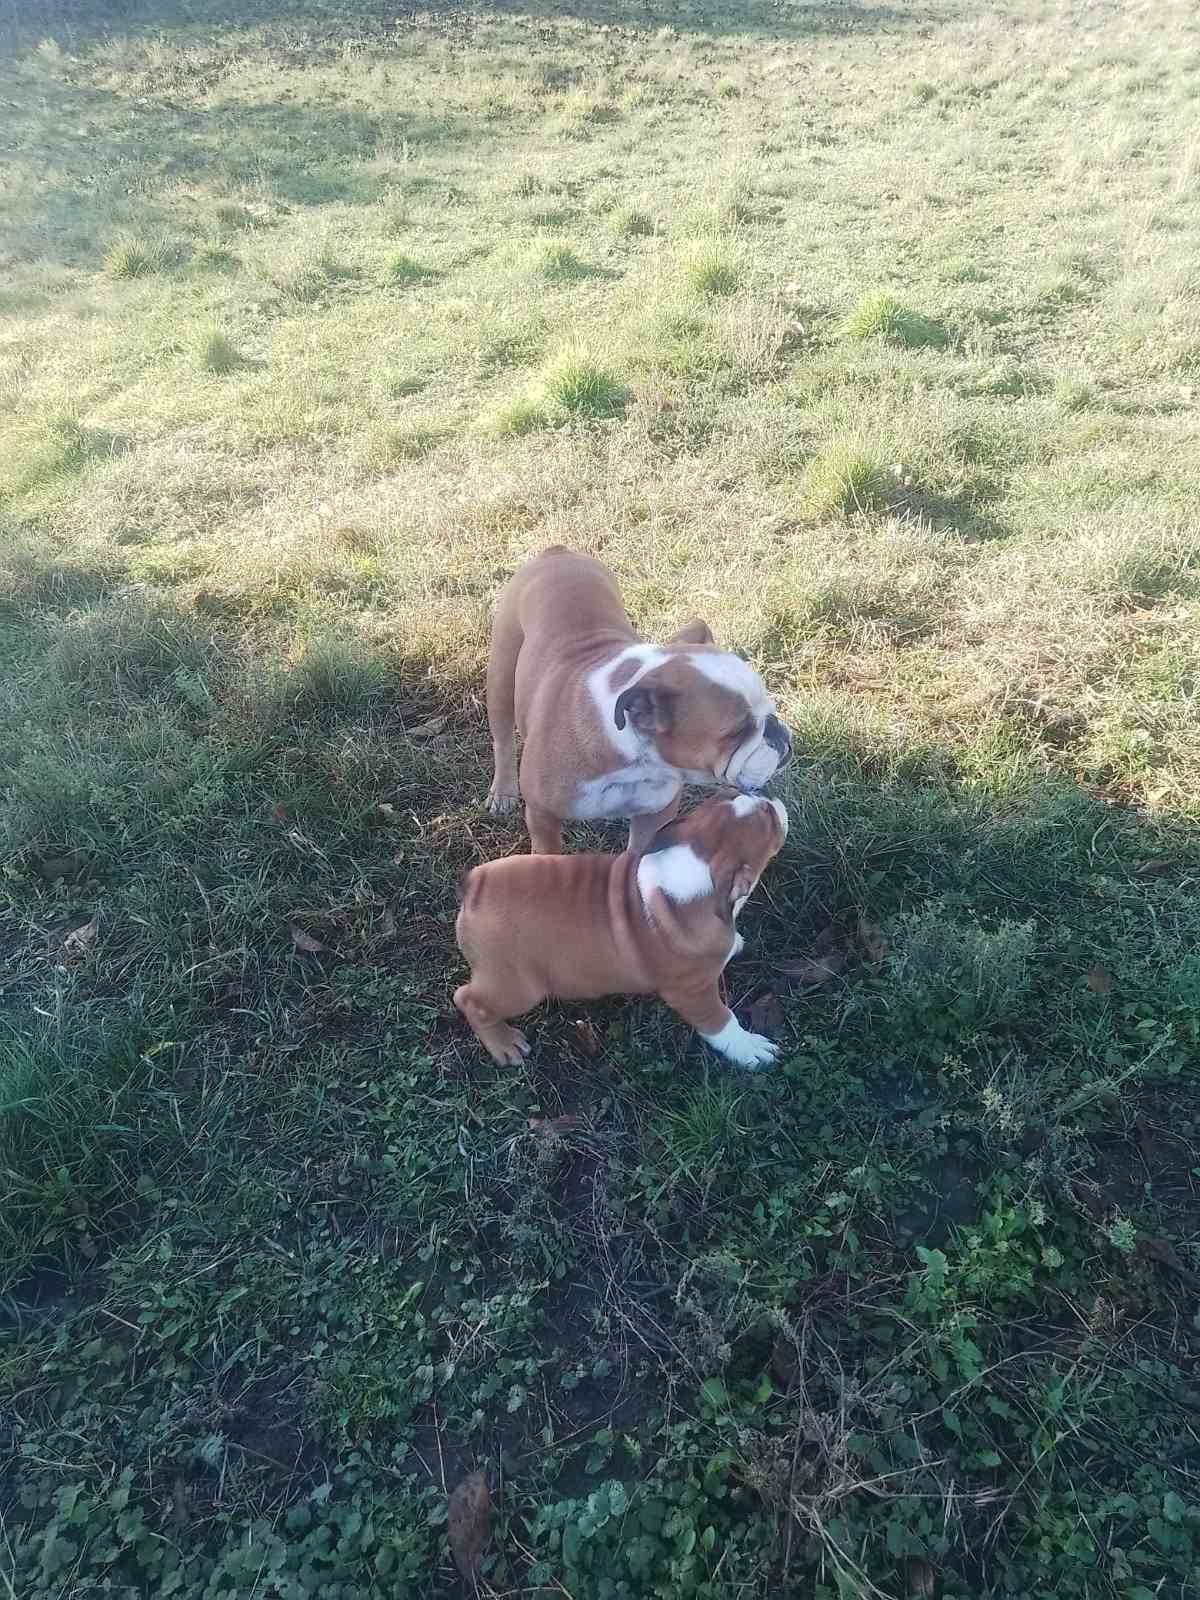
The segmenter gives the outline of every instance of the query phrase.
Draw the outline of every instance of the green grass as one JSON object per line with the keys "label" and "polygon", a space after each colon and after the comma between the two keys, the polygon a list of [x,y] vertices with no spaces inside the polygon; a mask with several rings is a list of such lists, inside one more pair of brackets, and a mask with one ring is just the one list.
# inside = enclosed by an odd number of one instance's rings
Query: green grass
{"label": "green grass", "polygon": [[731,248],[719,242],[694,246],[683,262],[683,273],[686,284],[699,295],[718,297],[732,294],[740,287],[742,276],[737,256]]}
{"label": "green grass", "polygon": [[198,349],[198,357],[201,367],[217,375],[227,375],[245,365],[245,359],[232,339],[219,329],[207,329],[201,333]]}
{"label": "green grass", "polygon": [[[494,1492],[479,1592],[616,1600],[937,1594],[944,1600],[1185,1600],[1200,1557],[1194,1430],[1200,1221],[1200,722],[1198,165],[1191,19],[1108,8],[1101,28],[1038,5],[642,7],[619,19],[569,5],[397,19],[361,7],[144,3],[0,15],[2,243],[0,398],[0,1596],[447,1596],[464,1588],[446,1535],[449,1493],[480,1469]],[[741,919],[748,947],[725,975],[730,1004],[781,1041],[775,1071],[731,1074],[649,997],[540,1010],[522,1071],[495,1070],[454,1014],[456,881],[468,866],[524,847],[519,821],[487,816],[483,673],[493,595],[520,559],[561,540],[610,562],[640,631],[662,638],[695,613],[763,670],[796,737],[789,840]],[[577,829],[570,845],[618,849],[620,829]]]}
{"label": "green grass", "polygon": [[410,256],[402,253],[396,253],[389,258],[385,267],[385,275],[388,282],[397,287],[403,287],[427,281],[430,275],[429,270]]}
{"label": "green grass", "polygon": [[893,295],[880,292],[869,294],[860,299],[848,315],[843,326],[844,336],[857,340],[877,338],[908,347],[945,344],[946,340],[945,330],[936,322],[907,308]]}
{"label": "green grass", "polygon": [[571,419],[597,420],[618,416],[624,410],[628,395],[627,389],[613,373],[584,350],[569,347],[562,350],[546,364],[541,373],[541,389],[547,406]]}
{"label": "green grass", "polygon": [[103,259],[103,268],[107,275],[117,280],[141,278],[162,270],[166,257],[165,247],[160,241],[133,234],[126,234],[115,239],[105,252]]}

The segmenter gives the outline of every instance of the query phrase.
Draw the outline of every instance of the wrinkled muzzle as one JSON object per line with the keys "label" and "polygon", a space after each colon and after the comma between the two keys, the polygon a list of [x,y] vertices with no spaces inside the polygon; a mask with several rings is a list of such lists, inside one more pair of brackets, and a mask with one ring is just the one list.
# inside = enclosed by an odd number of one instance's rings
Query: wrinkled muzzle
{"label": "wrinkled muzzle", "polygon": [[763,727],[741,745],[731,758],[723,775],[725,781],[745,792],[753,792],[763,788],[779,768],[789,760],[792,752],[792,740],[788,730],[773,713],[765,719]]}

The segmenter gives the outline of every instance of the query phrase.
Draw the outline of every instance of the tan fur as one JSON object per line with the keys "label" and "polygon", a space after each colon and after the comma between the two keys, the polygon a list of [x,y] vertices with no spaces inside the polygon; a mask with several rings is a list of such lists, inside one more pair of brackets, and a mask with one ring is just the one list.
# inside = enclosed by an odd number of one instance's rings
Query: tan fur
{"label": "tan fur", "polygon": [[453,1001],[490,1054],[501,1064],[516,1064],[529,1049],[523,1035],[506,1020],[530,1010],[546,998],[593,999],[612,994],[657,994],[688,1023],[706,1035],[719,1032],[732,1018],[719,993],[719,976],[734,947],[733,905],[752,888],[767,863],[781,849],[784,833],[776,812],[765,802],[748,815],[737,816],[725,799],[712,798],[663,830],[654,841],[655,850],[685,843],[708,865],[715,888],[702,898],[675,905],[657,889],[644,906],[637,880],[640,857],[634,855],[512,856],[477,867],[467,875],[455,931],[459,946],[471,968],[470,981],[457,989]]}
{"label": "tan fur", "polygon": [[[495,762],[488,806],[506,812],[524,799],[532,850],[548,854],[562,850],[562,819],[579,814],[581,786],[624,767],[607,719],[600,716],[588,685],[588,676],[640,641],[629,623],[613,574],[599,562],[556,545],[518,569],[497,598],[487,680],[487,708]],[[677,789],[660,808],[601,810],[587,815],[632,817],[630,847],[642,850],[662,825],[676,814],[685,771],[714,783],[731,734],[746,710],[743,699],[693,668],[688,657],[713,646],[708,626],[697,618],[661,647],[668,660],[639,678],[636,666],[618,665],[608,686],[615,692],[637,677],[629,725],[655,746],[662,770],[679,769]],[[515,731],[523,740],[518,780]]]}

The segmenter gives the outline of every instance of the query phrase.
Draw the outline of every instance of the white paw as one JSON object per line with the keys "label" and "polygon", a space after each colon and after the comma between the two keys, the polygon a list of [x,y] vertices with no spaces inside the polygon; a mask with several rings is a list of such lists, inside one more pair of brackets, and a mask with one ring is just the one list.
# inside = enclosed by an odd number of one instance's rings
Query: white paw
{"label": "white paw", "polygon": [[736,1065],[746,1069],[753,1070],[772,1064],[778,1055],[778,1045],[764,1036],[747,1031],[731,1014],[730,1019],[718,1033],[702,1035],[708,1044]]}
{"label": "white paw", "polygon": [[519,805],[520,799],[519,791],[500,789],[494,782],[487,797],[487,810],[494,815],[504,815],[512,812]]}

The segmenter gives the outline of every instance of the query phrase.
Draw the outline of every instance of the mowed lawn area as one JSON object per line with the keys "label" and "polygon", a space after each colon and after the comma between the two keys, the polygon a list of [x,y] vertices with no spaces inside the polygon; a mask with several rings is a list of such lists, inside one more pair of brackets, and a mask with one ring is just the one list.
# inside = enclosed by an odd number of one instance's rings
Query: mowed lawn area
{"label": "mowed lawn area", "polygon": [[[440,1595],[825,1600],[1195,1600],[1200,1549],[1200,15],[1182,0],[871,0],[493,4],[413,12],[404,0],[137,0],[21,5],[0,6],[0,1469],[0,1600],[396,1600]],[[796,735],[789,841],[742,917],[748,950],[727,974],[731,1004],[783,1046],[774,1071],[731,1071],[653,1000],[543,1008],[524,1070],[496,1069],[453,1011],[455,881],[470,864],[528,847],[517,818],[490,818],[482,684],[492,596],[521,559],[556,541],[591,551],[615,568],[637,627],[659,637],[698,613],[761,669]],[[573,834],[572,847],[621,848],[617,828]]]}

